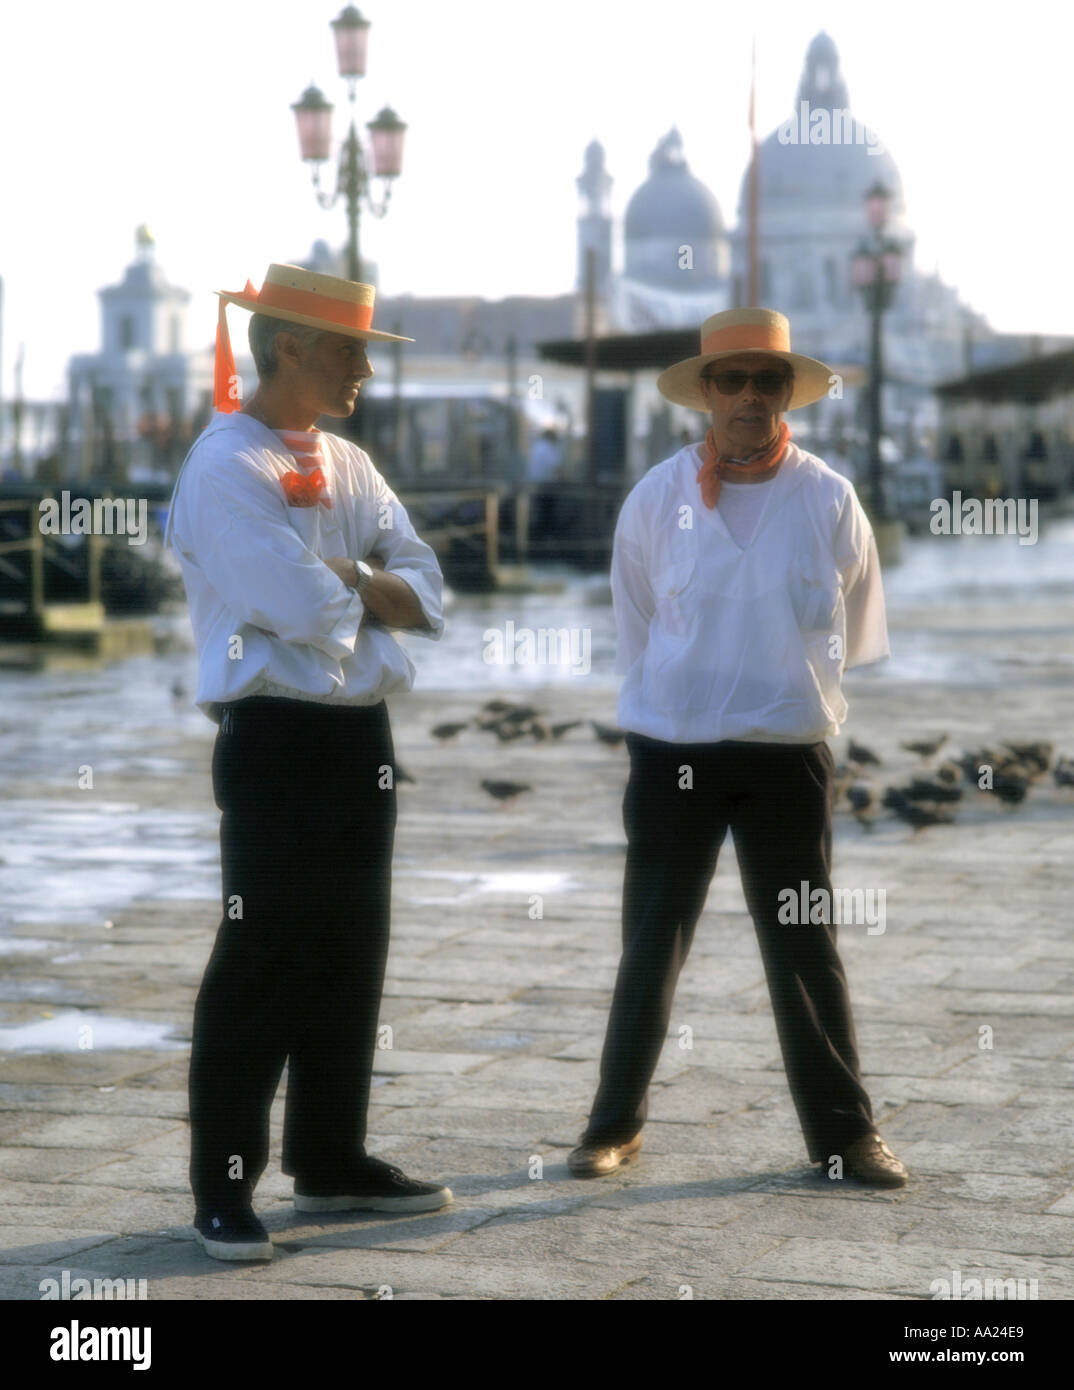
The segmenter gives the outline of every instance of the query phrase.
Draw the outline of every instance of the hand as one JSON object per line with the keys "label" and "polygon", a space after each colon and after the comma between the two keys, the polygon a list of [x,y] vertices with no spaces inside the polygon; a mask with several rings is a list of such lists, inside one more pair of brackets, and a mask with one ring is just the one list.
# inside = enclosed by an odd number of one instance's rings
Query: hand
{"label": "hand", "polygon": [[350,587],[354,587],[357,576],[355,562],[347,556],[325,558],[324,562],[337,576],[345,584]]}

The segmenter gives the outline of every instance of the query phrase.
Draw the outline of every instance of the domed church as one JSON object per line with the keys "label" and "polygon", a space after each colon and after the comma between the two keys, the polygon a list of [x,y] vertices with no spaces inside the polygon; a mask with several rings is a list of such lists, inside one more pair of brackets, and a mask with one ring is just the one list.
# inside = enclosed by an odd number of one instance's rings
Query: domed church
{"label": "domed church", "polygon": [[[931,424],[936,410],[931,388],[937,381],[962,374],[973,355],[976,366],[1017,356],[1025,347],[993,332],[983,317],[966,308],[953,288],[914,267],[914,234],[908,223],[899,168],[876,134],[853,116],[836,45],[824,31],[811,40],[790,116],[760,142],[758,154],[758,302],[788,314],[796,349],[834,364],[850,386],[863,382],[869,357],[869,320],[850,275],[854,252],[868,231],[864,194],[879,181],[891,194],[887,234],[902,247],[901,279],[884,322],[886,419],[917,429]],[[579,224],[579,289],[584,248],[596,247],[608,330],[639,333],[663,328],[698,327],[709,314],[748,302],[750,169],[742,174],[735,229],[728,231],[713,193],[690,172],[679,131],[673,129],[659,141],[649,160],[649,177],[630,197],[623,221],[624,265],[617,273],[610,259],[612,222],[606,206],[611,182],[598,141],[586,151],[587,171],[577,182],[584,204]],[[814,426],[854,426],[846,402],[823,401],[810,410]]]}
{"label": "domed church", "polygon": [[614,282],[611,310],[613,320],[627,331],[642,331],[656,327],[692,327],[727,302],[730,280],[730,242],[717,201],[709,189],[690,172],[679,131],[673,127],[657,144],[649,160],[649,177],[633,194],[626,208],[623,228],[625,261],[624,271]]}

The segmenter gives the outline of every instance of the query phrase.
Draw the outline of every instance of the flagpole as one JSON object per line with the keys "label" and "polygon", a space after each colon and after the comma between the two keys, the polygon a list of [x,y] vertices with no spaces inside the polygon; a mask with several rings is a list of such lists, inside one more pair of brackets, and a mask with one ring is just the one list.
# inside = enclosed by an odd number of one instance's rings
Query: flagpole
{"label": "flagpole", "polygon": [[755,101],[756,87],[756,35],[753,36],[751,51],[751,80],[749,110],[749,124],[751,147],[751,155],[749,175],[748,274],[747,300],[750,307],[758,307],[760,294],[759,280],[758,225],[758,144],[756,134]]}

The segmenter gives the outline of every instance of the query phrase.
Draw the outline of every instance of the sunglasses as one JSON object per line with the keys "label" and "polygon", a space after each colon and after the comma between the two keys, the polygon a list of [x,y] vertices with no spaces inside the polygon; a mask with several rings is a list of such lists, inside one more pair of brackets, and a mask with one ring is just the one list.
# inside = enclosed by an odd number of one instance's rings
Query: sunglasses
{"label": "sunglasses", "polygon": [[714,383],[720,393],[726,395],[737,395],[742,391],[748,382],[752,383],[762,395],[776,396],[782,393],[791,378],[787,374],[773,370],[761,371],[753,374],[740,370],[728,370],[709,374],[702,374],[701,381]]}

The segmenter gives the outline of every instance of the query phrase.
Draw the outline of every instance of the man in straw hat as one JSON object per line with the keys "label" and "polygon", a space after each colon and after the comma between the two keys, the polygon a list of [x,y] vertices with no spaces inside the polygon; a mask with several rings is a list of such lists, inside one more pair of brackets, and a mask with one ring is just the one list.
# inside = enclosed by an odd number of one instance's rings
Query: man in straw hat
{"label": "man in straw hat", "polygon": [[[191,1165],[197,1235],[207,1252],[221,1259],[271,1259],[272,1243],[252,1207],[253,1190],[268,1160],[270,1106],[286,1060],[288,1073],[282,1168],[295,1179],[295,1207],[303,1211],[366,1209],[426,1212],[448,1204],[452,1194],[365,1154],[366,1112],[389,935],[391,860],[396,811],[391,734],[384,696],[412,686],[414,668],[390,628],[440,637],[442,578],[435,555],[416,534],[398,500],[361,448],[315,428],[319,416],[349,418],[370,368],[366,348],[369,341],[412,341],[372,329],[374,287],[273,264],[261,289],[220,294],[214,416],[183,464],[167,528],[181,562],[199,657],[198,705],[220,723],[213,754],[213,791],[220,810],[224,914],[196,1004],[190,1073]],[[250,344],[259,375],[257,391],[241,409],[225,314],[228,301],[251,311]]]}
{"label": "man in straw hat", "polygon": [[615,534],[612,585],[618,631],[619,723],[628,733],[631,769],[623,811],[628,841],[623,910],[623,950],[591,1116],[568,1166],[580,1178],[609,1174],[638,1155],[647,1109],[647,1089],[666,1038],[674,993],[727,831],[731,829],[745,897],[756,928],[788,1080],[811,1161],[827,1164],[829,1174],[892,1187],[906,1182],[908,1172],[876,1133],[860,1071],[847,985],[837,950],[830,875],[832,756],[825,739],[837,733],[848,711],[840,687],[843,670],[889,654],[884,603],[874,536],[850,483],[792,442],[782,414],[822,398],[833,378],[825,364],[790,351],[788,320],[769,309],[739,309],[714,315],[702,326],[700,354],[665,370],[656,383],[666,399],[712,417],[705,443],[686,447],[647,473],[625,500]]}

